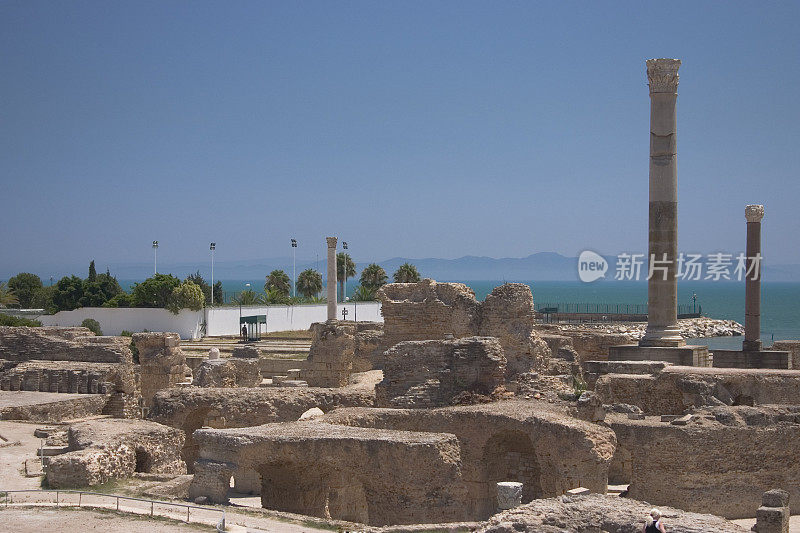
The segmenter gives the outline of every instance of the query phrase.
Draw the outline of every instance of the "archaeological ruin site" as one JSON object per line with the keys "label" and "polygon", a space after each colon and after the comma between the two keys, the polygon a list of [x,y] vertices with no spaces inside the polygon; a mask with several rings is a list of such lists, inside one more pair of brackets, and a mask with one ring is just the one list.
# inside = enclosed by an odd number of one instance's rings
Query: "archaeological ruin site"
{"label": "archaeological ruin site", "polygon": [[[686,328],[719,327],[721,321],[701,318],[677,320],[675,267],[650,282],[647,327],[611,331],[594,325],[552,323],[534,310],[534,297],[528,284],[506,283],[480,301],[467,285],[425,279],[417,283],[390,283],[379,290],[383,323],[337,320],[336,289],[336,237],[328,237],[328,321],[313,324],[303,358],[276,357],[265,342],[184,341],[171,332],[134,333],[132,337],[98,336],[81,327],[0,327],[0,424],[23,424],[35,438],[30,456],[14,455],[4,468],[22,471],[32,483],[9,486],[0,504],[22,498],[13,488],[42,488],[86,491],[133,487],[141,490],[127,494],[226,510],[228,529],[254,515],[300,521],[312,529],[416,531],[641,531],[643,518],[653,506],[660,508],[671,531],[736,532],[788,532],[790,514],[800,510],[800,339],[763,347],[759,340],[760,281],[756,274],[746,281],[747,307],[742,350],[716,350],[686,344]],[[679,59],[647,60],[651,109],[649,246],[651,253],[674,260],[677,252],[676,105]],[[747,255],[758,254],[764,206],[746,206]],[[11,441],[0,443],[0,454],[14,450]]]}

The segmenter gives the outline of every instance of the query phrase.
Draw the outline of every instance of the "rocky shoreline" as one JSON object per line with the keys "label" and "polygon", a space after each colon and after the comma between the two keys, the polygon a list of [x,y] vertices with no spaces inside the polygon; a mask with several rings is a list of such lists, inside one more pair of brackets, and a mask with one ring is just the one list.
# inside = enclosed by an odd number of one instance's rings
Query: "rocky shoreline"
{"label": "rocky shoreline", "polygon": [[[732,320],[715,319],[706,317],[683,319],[678,321],[681,331],[681,335],[685,338],[698,338],[713,337],[740,336],[744,334],[744,326]],[[646,322],[631,322],[627,323],[612,323],[554,324],[564,331],[583,331],[588,330],[606,333],[628,334],[637,339],[643,336],[647,325]]]}

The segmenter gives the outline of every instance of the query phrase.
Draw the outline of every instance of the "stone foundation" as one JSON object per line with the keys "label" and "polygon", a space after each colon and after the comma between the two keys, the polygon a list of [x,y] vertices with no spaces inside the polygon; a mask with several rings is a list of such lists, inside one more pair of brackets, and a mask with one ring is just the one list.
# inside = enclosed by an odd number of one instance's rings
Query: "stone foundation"
{"label": "stone foundation", "polygon": [[383,345],[388,349],[400,342],[419,340],[440,340],[476,336],[492,336],[499,340],[507,361],[506,376],[546,369],[551,351],[534,329],[535,312],[530,287],[524,284],[510,283],[496,287],[486,298],[484,302],[478,302],[472,290],[464,284],[454,283],[438,283],[428,278],[418,283],[384,285],[378,292],[382,305],[381,311],[384,318],[384,334]]}
{"label": "stone foundation", "polygon": [[689,345],[677,347],[657,346],[623,345],[618,346],[610,346],[608,360],[615,361],[664,361],[676,365],[686,366],[705,367],[712,366],[707,346]]}
{"label": "stone foundation", "polygon": [[504,384],[506,360],[501,346],[497,339],[492,337],[468,337],[455,340],[438,340],[401,342],[385,353],[384,379],[376,386],[376,405],[381,406],[421,408],[451,405],[456,397],[462,393],[476,394],[488,397]]}
{"label": "stone foundation", "polygon": [[68,433],[69,452],[52,458],[46,468],[47,483],[50,488],[86,487],[103,483],[111,479],[130,477],[135,472],[181,474],[186,472],[186,467],[179,454],[184,442],[184,435],[182,431],[151,422],[136,420],[117,420],[105,419],[76,424],[70,427]]}
{"label": "stone foundation", "polygon": [[176,333],[137,333],[133,335],[132,340],[139,354],[140,388],[143,401],[145,406],[149,406],[153,395],[159,390],[171,387],[186,380],[192,374],[191,370],[186,364],[186,358],[180,347],[180,336]]}
{"label": "stone foundation", "polygon": [[205,496],[218,503],[227,502],[227,486],[232,475],[241,470],[257,472],[261,479],[262,506],[276,510],[375,525],[430,522],[457,519],[464,490],[458,483],[460,459],[457,440],[452,435],[368,429],[313,422],[297,422],[231,430],[198,430],[194,435],[200,446],[199,458],[195,464],[195,477],[190,489],[190,498]]}

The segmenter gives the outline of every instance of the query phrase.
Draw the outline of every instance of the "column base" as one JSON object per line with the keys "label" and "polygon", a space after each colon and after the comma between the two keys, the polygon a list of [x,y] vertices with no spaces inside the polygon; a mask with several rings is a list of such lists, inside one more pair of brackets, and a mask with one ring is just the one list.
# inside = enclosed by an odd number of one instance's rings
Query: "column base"
{"label": "column base", "polygon": [[675,365],[686,366],[711,367],[711,362],[707,346],[701,345],[686,345],[678,347],[654,346],[642,346],[633,344],[631,345],[621,345],[609,347],[609,361],[664,361]]}
{"label": "column base", "polygon": [[682,336],[677,325],[667,326],[656,326],[648,324],[646,331],[643,337],[639,342],[639,346],[644,347],[681,347],[686,346],[686,341]]}
{"label": "column base", "polygon": [[742,344],[742,351],[751,351],[756,352],[762,350],[762,340],[749,340],[745,339]]}

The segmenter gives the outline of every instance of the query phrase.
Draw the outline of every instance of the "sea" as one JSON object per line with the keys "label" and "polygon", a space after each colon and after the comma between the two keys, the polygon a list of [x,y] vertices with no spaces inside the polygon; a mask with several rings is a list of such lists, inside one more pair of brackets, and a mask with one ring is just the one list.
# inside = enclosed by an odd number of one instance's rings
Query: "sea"
{"label": "sea", "polygon": [[[576,304],[641,305],[647,302],[647,282],[598,281],[593,283],[584,283],[577,281],[521,281],[531,286],[535,303],[562,304]],[[800,339],[800,283],[790,282],[762,282],[761,323],[761,334],[765,346],[770,346],[773,340]],[[743,324],[745,291],[743,282],[685,281],[678,283],[678,301],[683,310],[693,305],[702,310],[703,316],[720,319],[731,319]],[[462,282],[471,287],[479,300],[483,300],[491,290],[509,280],[438,280]],[[248,288],[258,291],[263,290],[263,280],[222,280],[223,291],[231,295]],[[741,347],[742,337],[719,337],[692,341],[719,349],[737,349]],[[121,285],[128,290],[136,280],[120,280]],[[347,285],[347,294],[351,295],[358,283],[353,281]]]}

